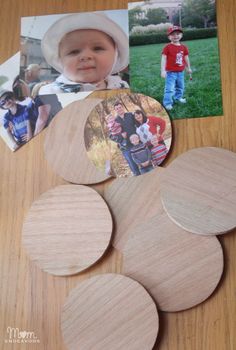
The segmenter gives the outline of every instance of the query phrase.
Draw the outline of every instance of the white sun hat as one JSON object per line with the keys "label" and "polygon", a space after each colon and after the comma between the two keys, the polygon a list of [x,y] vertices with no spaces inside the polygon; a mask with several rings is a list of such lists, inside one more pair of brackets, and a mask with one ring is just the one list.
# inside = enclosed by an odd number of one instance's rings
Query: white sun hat
{"label": "white sun hat", "polygon": [[45,58],[49,65],[50,65],[62,74],[63,68],[59,56],[59,43],[66,34],[73,31],[83,29],[92,29],[102,31],[111,37],[115,42],[117,50],[117,59],[112,69],[111,74],[117,73],[127,67],[129,62],[129,44],[128,37],[118,24],[117,24],[103,13],[91,12],[87,13],[78,13],[65,16],[57,21],[48,29],[43,38],[41,44],[42,51]]}

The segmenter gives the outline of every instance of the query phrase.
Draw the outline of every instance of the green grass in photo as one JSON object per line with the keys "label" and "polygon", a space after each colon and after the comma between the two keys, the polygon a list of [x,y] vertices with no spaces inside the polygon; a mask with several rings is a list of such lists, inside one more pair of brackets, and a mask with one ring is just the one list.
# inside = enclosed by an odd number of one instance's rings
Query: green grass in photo
{"label": "green grass in photo", "polygon": [[[192,76],[192,80],[189,79],[189,75],[185,73],[185,97],[187,100],[187,104],[175,104],[173,110],[169,113],[172,120],[177,119],[210,116],[218,116],[223,114],[221,91],[220,68],[219,60],[218,43],[217,38],[202,39],[182,42],[189,48],[189,54],[191,65],[193,71]],[[161,52],[165,44],[154,44],[152,45],[136,46],[130,48],[131,64],[130,63],[131,81],[131,86],[132,92],[139,92],[154,98],[162,103],[164,88],[164,79],[160,77],[161,65]]]}

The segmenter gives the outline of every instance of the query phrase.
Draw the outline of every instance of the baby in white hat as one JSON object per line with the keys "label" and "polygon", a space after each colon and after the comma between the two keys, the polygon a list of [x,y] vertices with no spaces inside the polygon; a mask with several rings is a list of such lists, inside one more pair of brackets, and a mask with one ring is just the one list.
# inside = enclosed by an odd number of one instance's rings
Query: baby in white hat
{"label": "baby in white hat", "polygon": [[40,88],[39,94],[51,94],[63,92],[71,92],[88,91],[106,89],[112,89],[129,88],[128,83],[124,81],[117,75],[113,75],[128,67],[129,51],[128,37],[118,25],[103,13],[78,13],[63,17],[53,24],[46,33],[43,38],[41,46],[46,61],[61,74],[55,81]]}

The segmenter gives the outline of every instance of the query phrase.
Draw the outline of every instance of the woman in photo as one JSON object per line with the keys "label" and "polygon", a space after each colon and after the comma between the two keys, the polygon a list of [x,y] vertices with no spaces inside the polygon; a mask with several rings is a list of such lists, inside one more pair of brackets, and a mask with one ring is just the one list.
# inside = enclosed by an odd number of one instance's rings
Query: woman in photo
{"label": "woman in photo", "polygon": [[163,135],[166,128],[166,124],[165,120],[159,117],[153,116],[147,116],[140,110],[136,110],[134,113],[135,122],[136,128],[136,132],[139,137],[141,142],[147,146],[151,152],[151,158],[153,166],[159,166],[164,160],[168,152],[167,148],[164,141]]}
{"label": "woman in photo", "polygon": [[153,116],[147,116],[140,110],[136,110],[134,113],[136,129],[136,132],[139,136],[141,141],[151,147],[151,140],[154,134],[155,136],[156,134],[159,143],[164,143],[163,134],[165,130],[166,126],[166,124],[165,120],[159,117]]}

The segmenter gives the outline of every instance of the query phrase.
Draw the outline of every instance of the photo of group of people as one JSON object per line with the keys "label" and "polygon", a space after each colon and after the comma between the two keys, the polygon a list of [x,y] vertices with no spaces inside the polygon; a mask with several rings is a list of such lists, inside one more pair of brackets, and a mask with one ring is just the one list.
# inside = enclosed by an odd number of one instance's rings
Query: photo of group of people
{"label": "photo of group of people", "polygon": [[170,149],[172,133],[171,128],[171,123],[168,114],[159,102],[147,96],[140,94],[123,94],[121,93],[100,103],[92,112],[89,116],[85,128],[85,144],[88,156],[99,170],[116,177],[137,176],[148,172],[163,163]]}

